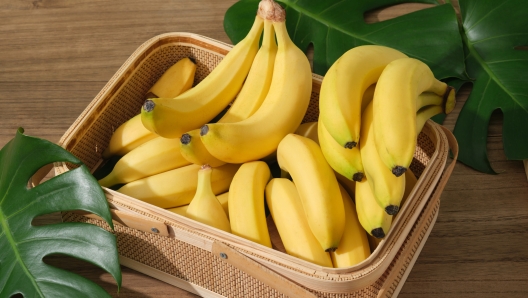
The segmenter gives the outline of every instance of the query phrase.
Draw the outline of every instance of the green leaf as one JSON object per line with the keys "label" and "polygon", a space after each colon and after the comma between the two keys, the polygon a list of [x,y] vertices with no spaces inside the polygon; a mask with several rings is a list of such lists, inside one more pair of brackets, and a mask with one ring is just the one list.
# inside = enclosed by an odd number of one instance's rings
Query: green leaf
{"label": "green leaf", "polygon": [[[495,110],[500,109],[503,114],[503,141],[505,153],[508,159],[517,160],[528,159],[528,90],[528,52],[526,48],[528,44],[528,6],[525,0],[484,1],[480,0],[459,0],[461,15],[463,22],[464,42],[467,47],[466,65],[469,76],[475,79],[472,91],[458,118],[454,131],[460,146],[459,160],[480,171],[490,173],[495,173],[488,160],[486,146],[489,121],[490,117]],[[525,46],[524,50],[516,47]]]}
{"label": "green leaf", "polygon": [[[84,260],[103,269],[111,274],[120,286],[121,282],[121,273],[118,259],[115,236],[101,228],[93,225],[81,223],[61,223],[42,226],[32,226],[32,220],[38,216],[60,211],[83,210],[100,216],[113,228],[111,216],[105,196],[101,188],[80,160],[59,146],[45,140],[24,135],[20,128],[14,138],[0,150],[0,297],[9,297],[18,293],[26,297],[110,297],[107,293],[95,283],[77,275],[48,265],[42,261],[45,256],[53,254],[65,255]],[[27,188],[29,180],[38,169],[51,163],[61,161],[80,165],[80,167],[57,176],[33,188]]]}
{"label": "green leaf", "polygon": [[[329,67],[344,53],[348,50],[359,45],[374,44],[388,46],[399,50],[412,57],[420,59],[429,65],[437,78],[442,79],[450,77],[467,78],[464,69],[464,54],[455,11],[450,4],[439,5],[426,9],[411,13],[389,20],[372,24],[366,24],[364,20],[364,13],[374,9],[401,3],[410,2],[438,4],[437,0],[328,0],[324,1],[308,0],[280,0],[278,1],[286,10],[286,24],[291,38],[300,49],[306,50],[311,42],[314,47],[314,72],[319,74],[324,75]],[[227,10],[224,21],[224,29],[234,44],[240,41],[247,33],[253,22],[258,5],[259,0],[241,0]]]}

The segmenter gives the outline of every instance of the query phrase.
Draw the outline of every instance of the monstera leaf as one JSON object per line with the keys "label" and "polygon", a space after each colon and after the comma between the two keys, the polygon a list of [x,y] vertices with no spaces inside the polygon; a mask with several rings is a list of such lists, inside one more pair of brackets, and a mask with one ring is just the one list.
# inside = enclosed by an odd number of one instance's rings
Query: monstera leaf
{"label": "monstera leaf", "polygon": [[459,0],[462,20],[463,36],[467,54],[466,65],[469,76],[475,79],[472,91],[458,118],[454,132],[460,145],[459,160],[482,172],[494,173],[488,160],[486,146],[489,120],[492,113],[499,108],[503,114],[503,141],[505,153],[508,159],[528,159],[528,20],[528,6],[525,0],[484,1],[480,0]]}
{"label": "monstera leaf", "polygon": [[[432,0],[328,0],[324,1],[314,0],[277,0],[286,10],[286,23],[290,36],[299,48],[306,50],[311,42],[314,47],[314,72],[324,76],[329,67],[344,53],[348,50],[359,45],[374,44],[388,46],[399,50],[412,57],[422,60],[430,66],[437,78],[442,79],[450,77],[466,78],[464,70],[464,54],[455,11],[450,4],[439,5],[438,1]],[[234,44],[240,41],[248,32],[254,19],[260,0],[241,0],[228,9],[225,16],[224,23],[225,31]],[[405,2],[410,2],[438,4],[433,7],[408,14],[393,19],[367,25],[364,20],[364,13],[371,10]]]}
{"label": "monstera leaf", "polygon": [[[43,260],[46,255],[57,254],[66,255],[87,261],[109,272],[120,286],[121,282],[121,273],[117,253],[115,236],[101,228],[93,225],[81,223],[61,223],[42,226],[33,226],[31,221],[38,216],[58,211],[83,210],[99,215],[112,227],[111,215],[103,191],[84,165],[70,153],[53,143],[24,135],[20,128],[16,135],[0,152],[0,297],[9,297],[18,293],[26,297],[110,297],[107,293],[96,284],[82,277],[46,264]],[[55,177],[33,188],[28,187],[28,182],[35,172],[44,166],[57,161],[63,161],[80,165],[80,167]]]}

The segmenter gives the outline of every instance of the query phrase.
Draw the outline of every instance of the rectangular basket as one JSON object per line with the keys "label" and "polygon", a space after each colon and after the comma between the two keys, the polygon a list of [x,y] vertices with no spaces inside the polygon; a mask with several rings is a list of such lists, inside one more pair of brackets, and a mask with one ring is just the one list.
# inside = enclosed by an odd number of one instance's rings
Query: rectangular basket
{"label": "rectangular basket", "polygon": [[[284,253],[202,224],[160,208],[108,189],[104,189],[113,214],[120,258],[123,265],[202,296],[215,297],[396,297],[438,217],[440,195],[452,171],[458,150],[456,141],[450,132],[429,120],[420,134],[411,168],[419,179],[415,187],[394,221],[389,233],[367,260],[348,268],[326,268],[295,258]],[[101,154],[106,147],[114,130],[122,123],[139,113],[146,92],[169,67],[181,58],[192,57],[197,61],[195,84],[204,78],[230,50],[232,46],[201,36],[188,33],[169,33],[157,36],[147,41],[136,50],[76,120],[60,140],[60,144],[79,158],[93,171],[101,162]],[[322,77],[314,74],[311,101],[303,122],[316,121],[318,117],[318,98]],[[89,222],[108,229],[108,225],[94,215],[77,212],[65,212],[62,217],[65,222]],[[54,167],[57,175],[69,170],[73,165],[58,162]],[[455,158],[446,166],[450,147]]]}

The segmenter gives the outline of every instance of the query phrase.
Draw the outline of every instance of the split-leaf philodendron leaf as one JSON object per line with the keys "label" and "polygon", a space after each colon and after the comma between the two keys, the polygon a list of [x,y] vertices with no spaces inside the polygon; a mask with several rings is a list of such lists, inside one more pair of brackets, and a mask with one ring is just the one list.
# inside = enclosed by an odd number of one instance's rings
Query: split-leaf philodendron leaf
{"label": "split-leaf philodendron leaf", "polygon": [[[66,255],[92,263],[110,273],[120,287],[121,281],[121,273],[118,259],[115,236],[101,228],[90,224],[80,223],[60,223],[41,226],[32,225],[33,218],[58,211],[83,210],[100,216],[112,227],[111,214],[103,191],[86,167],[74,156],[59,146],[48,141],[24,135],[20,128],[14,138],[0,150],[0,297],[9,297],[18,293],[26,297],[110,297],[103,289],[93,282],[74,274],[46,264],[43,260],[45,256],[56,254]],[[51,163],[61,161],[81,165],[32,188],[28,186],[28,181],[39,169]]]}
{"label": "split-leaf philodendron leaf", "polygon": [[[383,45],[397,49],[412,57],[420,59],[429,65],[437,78],[442,79],[450,77],[466,78],[464,70],[464,54],[455,11],[451,5],[447,4],[440,5],[437,0],[328,0],[324,1],[308,0],[277,0],[286,10],[286,25],[291,38],[300,49],[306,50],[311,42],[314,47],[314,55],[313,64],[315,73],[324,75],[329,67],[344,53],[348,50],[359,45],[372,44]],[[260,0],[241,0],[227,10],[224,21],[224,27],[227,34],[235,45],[247,34],[253,22]],[[398,4],[406,2],[439,4],[433,7],[408,14],[393,19],[371,24],[364,23],[364,13],[377,8]]]}
{"label": "split-leaf philodendron leaf", "polygon": [[475,80],[472,91],[458,118],[454,132],[460,145],[459,160],[482,172],[494,173],[488,160],[486,146],[489,120],[491,115],[495,110],[500,109],[503,114],[503,138],[504,150],[507,158],[515,160],[528,159],[528,3],[524,0],[483,1],[479,0],[459,0],[461,15],[463,22],[463,37],[466,48],[466,66],[469,76]]}

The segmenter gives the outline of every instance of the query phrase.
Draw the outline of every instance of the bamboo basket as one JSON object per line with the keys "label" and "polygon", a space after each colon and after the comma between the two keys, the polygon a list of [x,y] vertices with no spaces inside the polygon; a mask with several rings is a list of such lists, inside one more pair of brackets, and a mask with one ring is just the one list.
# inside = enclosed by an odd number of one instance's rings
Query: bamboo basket
{"label": "bamboo basket", "polygon": [[[196,294],[208,297],[396,297],[416,260],[438,216],[441,193],[453,169],[458,151],[456,141],[451,132],[429,120],[420,134],[411,169],[419,178],[417,184],[394,221],[389,233],[367,260],[348,268],[326,268],[296,258],[276,249],[272,249],[205,225],[109,189],[104,189],[112,212],[121,264]],[[169,33],[154,37],[139,47],[117,72],[61,138],[60,144],[79,158],[93,171],[102,161],[101,154],[106,147],[114,130],[122,123],[139,113],[146,92],[171,65],[183,57],[193,57],[197,62],[195,83],[200,82],[220,61],[232,46],[201,36],[188,33]],[[322,78],[314,73],[311,101],[303,122],[315,121],[318,117],[318,95]],[[93,215],[79,212],[66,212],[62,214],[64,222],[89,222],[110,230],[105,222]],[[74,164],[55,163],[55,175],[71,170]],[[449,149],[453,152],[454,158],[447,167]]]}

